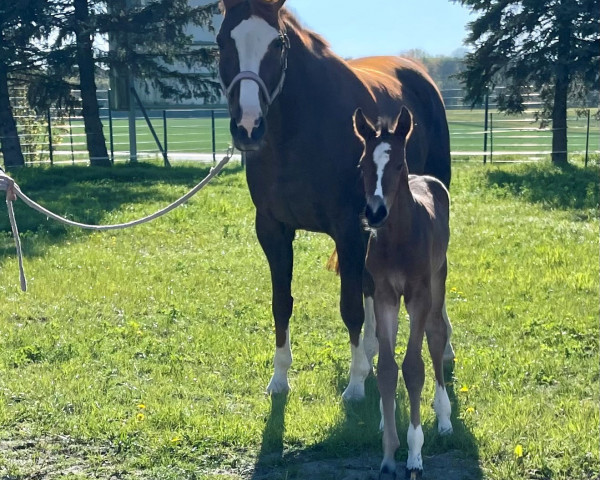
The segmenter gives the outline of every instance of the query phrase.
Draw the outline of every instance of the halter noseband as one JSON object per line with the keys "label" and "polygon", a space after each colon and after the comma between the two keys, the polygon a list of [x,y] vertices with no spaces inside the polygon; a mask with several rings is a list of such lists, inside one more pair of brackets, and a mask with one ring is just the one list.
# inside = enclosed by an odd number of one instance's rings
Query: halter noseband
{"label": "halter noseband", "polygon": [[259,87],[265,97],[268,108],[277,96],[282,90],[285,78],[285,74],[287,69],[287,56],[290,45],[289,39],[285,31],[279,33],[280,42],[282,42],[281,65],[281,71],[279,81],[273,92],[269,92],[269,90],[262,78],[257,74],[251,71],[241,71],[235,76],[227,87],[225,85],[220,76],[219,77],[223,91],[224,91],[228,100],[235,85],[245,79],[254,81]]}

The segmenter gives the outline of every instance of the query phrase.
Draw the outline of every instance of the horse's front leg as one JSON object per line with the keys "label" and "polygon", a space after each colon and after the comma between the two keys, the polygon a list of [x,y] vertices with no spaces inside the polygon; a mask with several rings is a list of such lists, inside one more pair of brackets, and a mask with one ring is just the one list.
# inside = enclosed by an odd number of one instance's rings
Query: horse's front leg
{"label": "horse's front leg", "polygon": [[365,397],[364,381],[372,369],[365,352],[361,331],[364,319],[363,296],[363,276],[365,253],[365,247],[360,229],[357,224],[355,229],[340,236],[336,239],[336,246],[338,254],[340,278],[341,282],[340,309],[342,318],[349,331],[351,347],[351,355],[350,378],[349,383],[342,395],[343,399],[347,401],[361,400]]}
{"label": "horse's front leg", "polygon": [[410,422],[407,434],[407,440],[409,452],[406,465],[407,477],[412,479],[421,477],[423,469],[421,450],[424,440],[420,417],[420,401],[425,375],[424,363],[422,357],[422,344],[426,323],[431,307],[431,289],[429,280],[411,286],[405,293],[405,303],[410,319],[410,332],[406,354],[402,366],[403,375],[410,401]]}
{"label": "horse's front leg", "polygon": [[398,377],[398,366],[395,359],[395,348],[398,326],[399,297],[390,286],[383,282],[378,282],[376,286],[374,301],[377,336],[379,343],[379,353],[377,373],[377,381],[381,399],[382,420],[383,428],[383,447],[384,455],[380,470],[380,479],[389,478],[394,479],[396,470],[395,453],[399,446],[395,417],[395,410],[396,404],[395,400]]}
{"label": "horse's front leg", "polygon": [[275,324],[276,342],[276,348],[274,358],[274,372],[266,390],[271,394],[288,392],[289,388],[287,373],[292,361],[289,330],[289,320],[292,312],[293,300],[291,293],[291,286],[293,266],[293,250],[292,243],[295,235],[295,231],[267,216],[256,213],[256,231],[259,242],[267,258],[270,268],[272,288],[272,310]]}

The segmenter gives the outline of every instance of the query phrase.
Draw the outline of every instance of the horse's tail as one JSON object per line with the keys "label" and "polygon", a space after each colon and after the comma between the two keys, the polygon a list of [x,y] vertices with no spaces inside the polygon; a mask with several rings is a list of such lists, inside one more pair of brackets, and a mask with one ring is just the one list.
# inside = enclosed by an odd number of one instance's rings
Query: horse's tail
{"label": "horse's tail", "polygon": [[331,271],[334,272],[339,275],[339,261],[337,251],[337,249],[334,249],[333,253],[331,255],[326,264],[326,269]]}

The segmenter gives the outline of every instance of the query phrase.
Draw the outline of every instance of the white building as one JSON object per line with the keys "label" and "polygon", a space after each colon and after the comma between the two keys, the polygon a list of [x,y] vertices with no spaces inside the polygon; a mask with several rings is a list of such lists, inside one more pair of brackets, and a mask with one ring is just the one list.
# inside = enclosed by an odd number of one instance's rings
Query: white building
{"label": "white building", "polygon": [[[203,98],[193,98],[178,100],[162,98],[160,91],[149,82],[134,78],[133,84],[140,99],[146,108],[200,107],[206,105]],[[193,48],[216,47],[216,33],[219,29],[222,21],[222,14],[216,14],[213,18],[214,32],[199,26],[189,25],[185,32],[193,37]],[[113,93],[113,105],[118,109],[126,109],[128,104],[128,89],[129,81],[124,74],[113,71],[111,75],[111,89]],[[204,67],[189,69],[185,64],[180,64],[173,67],[180,72],[199,73],[213,79],[216,67],[212,71]],[[199,6],[214,3],[215,0],[188,0],[192,6]],[[127,3],[144,3],[151,0],[126,0]],[[223,97],[216,103],[223,106],[226,102]]]}

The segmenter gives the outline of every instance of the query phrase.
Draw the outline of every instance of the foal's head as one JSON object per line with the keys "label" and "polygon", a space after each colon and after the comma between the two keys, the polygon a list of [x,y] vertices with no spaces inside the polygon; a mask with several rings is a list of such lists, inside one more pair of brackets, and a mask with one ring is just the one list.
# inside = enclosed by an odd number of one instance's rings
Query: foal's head
{"label": "foal's head", "polygon": [[223,0],[224,11],[225,15],[217,39],[220,54],[219,63],[219,73],[227,98],[231,116],[230,129],[235,146],[242,151],[258,149],[266,130],[266,116],[268,108],[283,86],[287,61],[289,42],[279,15],[280,10],[286,0]]}
{"label": "foal's head", "polygon": [[412,114],[403,106],[402,110],[394,122],[379,118],[378,129],[366,118],[360,108],[355,111],[353,119],[356,135],[363,140],[364,146],[363,154],[360,160],[360,167],[362,171],[366,200],[365,216],[370,226],[379,227],[384,224],[396,197],[401,180],[408,177],[408,168],[406,162],[406,143],[412,130]]}

